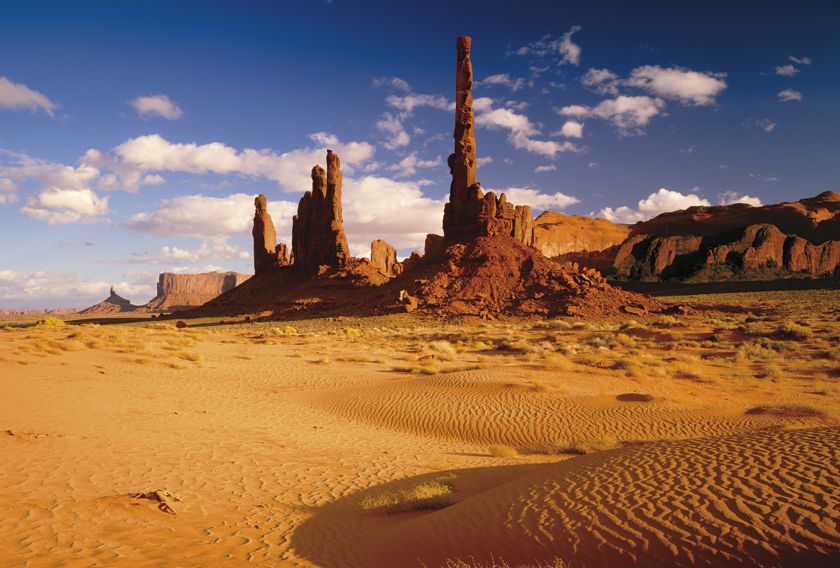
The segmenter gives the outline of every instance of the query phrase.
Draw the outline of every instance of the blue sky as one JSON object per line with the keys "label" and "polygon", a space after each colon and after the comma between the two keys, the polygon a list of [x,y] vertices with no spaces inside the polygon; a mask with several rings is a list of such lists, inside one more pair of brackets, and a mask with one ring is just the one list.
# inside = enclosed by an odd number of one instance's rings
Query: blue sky
{"label": "blue sky", "polygon": [[385,238],[405,254],[421,246],[426,232],[438,232],[449,181],[445,160],[451,149],[455,37],[472,35],[480,180],[484,188],[507,191],[512,201],[575,214],[596,214],[627,223],[693,204],[730,202],[773,203],[838,189],[839,49],[835,36],[840,19],[838,2],[657,2],[631,6],[625,3],[459,2],[460,15],[449,2],[403,3],[347,0],[283,2],[28,2],[0,1],[0,232],[0,307],[83,306],[104,297],[110,284],[137,303],[150,299],[159,271],[250,270],[252,196],[266,192],[281,238],[289,239],[290,219],[315,163],[323,163],[325,147],[338,151],[345,167],[345,224],[354,254],[365,255],[373,238]]}

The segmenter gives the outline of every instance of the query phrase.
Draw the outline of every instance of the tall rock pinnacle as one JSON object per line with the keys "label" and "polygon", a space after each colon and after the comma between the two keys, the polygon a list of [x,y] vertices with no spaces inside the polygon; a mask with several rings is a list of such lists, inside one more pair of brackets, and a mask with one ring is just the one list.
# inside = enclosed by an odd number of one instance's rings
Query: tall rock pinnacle
{"label": "tall rock pinnacle", "polygon": [[534,241],[533,218],[529,206],[518,207],[507,202],[503,193],[498,199],[492,191],[485,195],[476,179],[476,155],[475,126],[472,95],[473,75],[471,59],[471,37],[461,35],[456,42],[456,86],[454,140],[454,153],[449,156],[448,163],[452,177],[449,200],[445,206],[443,219],[444,239],[447,244],[468,241],[479,236],[508,235],[531,247]]}
{"label": "tall rock pinnacle", "polygon": [[305,193],[299,203],[297,215],[293,217],[292,238],[293,257],[295,266],[312,269],[322,265],[343,266],[350,257],[349,248],[343,228],[341,196],[342,192],[342,181],[339,156],[328,149],[327,154],[327,172],[319,165],[312,167],[312,190]]}
{"label": "tall rock pinnacle", "polygon": [[255,198],[255,213],[252,234],[254,242],[254,263],[255,275],[275,267],[288,264],[288,254],[286,245],[282,243],[278,245],[276,241],[276,233],[273,221],[267,209],[267,200],[265,195],[261,194]]}

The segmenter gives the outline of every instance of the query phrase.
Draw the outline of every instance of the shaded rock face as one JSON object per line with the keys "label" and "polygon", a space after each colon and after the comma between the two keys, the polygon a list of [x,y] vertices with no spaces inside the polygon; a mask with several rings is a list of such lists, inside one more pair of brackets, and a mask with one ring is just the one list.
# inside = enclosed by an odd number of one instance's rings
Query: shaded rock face
{"label": "shaded rock face", "polygon": [[471,38],[463,35],[456,40],[456,100],[454,136],[454,153],[449,156],[448,163],[452,178],[449,201],[445,206],[443,224],[445,242],[449,244],[466,242],[479,236],[508,235],[529,246],[533,245],[534,233],[533,215],[529,206],[517,207],[507,202],[504,193],[498,199],[493,192],[484,193],[476,179],[476,148],[474,128],[475,124],[472,97],[473,74],[470,56]]}
{"label": "shaded rock face", "polygon": [[387,275],[398,275],[401,271],[402,267],[397,260],[397,252],[395,248],[384,241],[378,239],[371,242],[371,263],[377,268]]}
{"label": "shaded rock face", "polygon": [[261,194],[255,198],[255,213],[252,232],[254,243],[254,263],[255,275],[277,266],[287,265],[289,261],[286,243],[277,244],[275,227],[272,219],[267,209],[267,200],[265,195]]}
{"label": "shaded rock face", "polygon": [[108,298],[97,304],[82,310],[78,313],[87,315],[90,314],[107,314],[137,311],[141,306],[132,305],[130,301],[118,295],[113,286],[110,289],[110,294]]}
{"label": "shaded rock face", "polygon": [[829,241],[814,245],[798,235],[787,235],[774,225],[761,224],[709,236],[679,236],[633,235],[619,247],[613,266],[616,276],[637,280],[675,279],[697,281],[727,280],[732,278],[749,279],[775,278],[799,275],[818,277],[832,275],[840,263],[840,241]]}
{"label": "shaded rock face", "polygon": [[327,171],[317,165],[312,170],[312,190],[305,193],[299,203],[297,215],[293,217],[292,242],[294,265],[309,270],[316,270],[321,265],[336,266],[344,266],[350,257],[349,248],[343,227],[341,195],[342,189],[342,181],[339,156],[328,149],[327,154]]}
{"label": "shaded rock face", "polygon": [[213,272],[200,274],[187,274],[161,273],[157,286],[157,295],[142,308],[150,311],[177,310],[201,305],[234,288],[249,279],[250,275],[233,272]]}

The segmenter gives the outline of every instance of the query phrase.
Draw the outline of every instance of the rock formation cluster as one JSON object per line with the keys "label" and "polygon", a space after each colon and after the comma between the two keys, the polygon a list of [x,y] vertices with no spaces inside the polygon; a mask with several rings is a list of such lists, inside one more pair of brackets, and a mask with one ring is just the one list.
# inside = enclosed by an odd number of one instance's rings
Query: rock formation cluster
{"label": "rock formation cluster", "polygon": [[344,266],[350,257],[349,248],[343,227],[342,210],[342,181],[339,156],[327,149],[327,171],[317,165],[312,168],[312,189],[304,194],[299,203],[297,214],[293,217],[292,242],[294,265],[307,270],[315,270],[320,266]]}
{"label": "rock formation cluster", "polygon": [[498,197],[492,192],[484,193],[476,179],[477,160],[474,129],[475,125],[472,94],[473,74],[470,56],[471,38],[463,35],[456,41],[456,98],[454,138],[454,153],[449,156],[448,163],[452,178],[449,201],[445,206],[443,222],[444,238],[447,244],[462,243],[480,236],[508,235],[531,247],[534,241],[534,224],[530,206],[515,206],[508,202],[504,194]]}
{"label": "rock formation cluster", "polygon": [[255,274],[262,273],[275,267],[289,264],[289,257],[286,243],[277,244],[276,231],[271,217],[267,209],[267,200],[265,195],[261,194],[255,198],[255,213],[252,232],[254,244],[254,266]]}

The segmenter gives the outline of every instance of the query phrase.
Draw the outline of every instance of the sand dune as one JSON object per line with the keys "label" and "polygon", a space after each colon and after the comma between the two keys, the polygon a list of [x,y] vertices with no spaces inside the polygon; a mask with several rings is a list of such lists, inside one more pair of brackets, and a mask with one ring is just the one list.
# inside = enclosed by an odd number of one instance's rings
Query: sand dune
{"label": "sand dune", "polygon": [[477,370],[426,377],[383,380],[370,384],[335,390],[313,396],[316,403],[342,417],[400,431],[479,444],[506,444],[524,451],[566,446],[575,442],[596,441],[611,437],[623,441],[677,439],[744,432],[781,423],[776,417],[744,414],[740,409],[709,410],[670,406],[661,402],[622,402],[615,397],[597,396],[571,396],[551,390],[541,391],[526,383],[512,382],[503,373],[490,370]]}
{"label": "sand dune", "polygon": [[[442,565],[447,558],[504,559],[512,563],[546,560],[558,557],[576,566],[832,566],[840,553],[840,460],[840,428],[767,431],[719,438],[674,442],[656,442],[539,466],[515,480],[487,489],[441,511],[392,515],[359,512],[358,498],[331,505],[297,531],[295,544],[315,564],[329,566],[355,566]],[[469,492],[469,474],[453,482],[457,491]],[[339,539],[327,549],[316,547],[319,538]],[[332,550],[341,550],[342,557],[329,555]]]}

